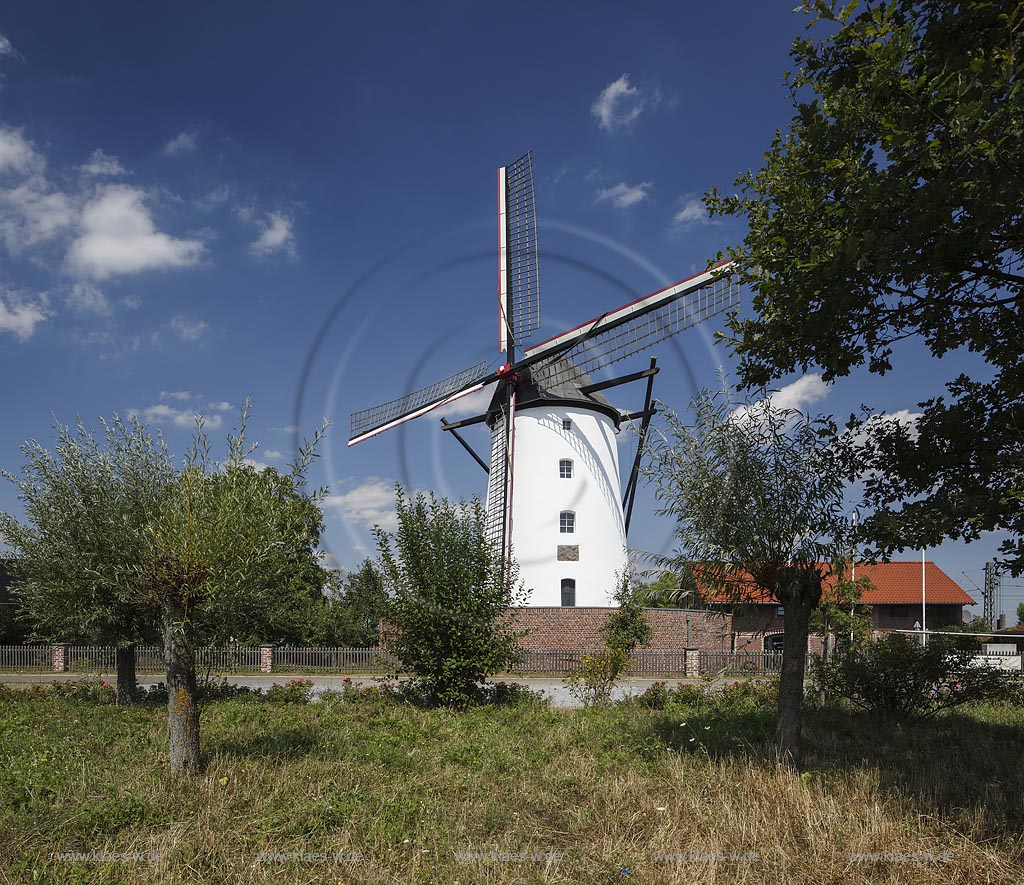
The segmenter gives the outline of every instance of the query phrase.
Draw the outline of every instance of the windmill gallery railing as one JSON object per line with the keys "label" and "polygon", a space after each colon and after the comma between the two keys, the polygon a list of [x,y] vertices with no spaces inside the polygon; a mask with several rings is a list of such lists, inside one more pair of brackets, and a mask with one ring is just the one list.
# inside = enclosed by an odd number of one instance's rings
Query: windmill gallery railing
{"label": "windmill gallery railing", "polygon": [[[383,675],[395,672],[395,660],[378,648],[318,648],[261,646],[203,647],[196,652],[199,671],[220,675],[238,675],[268,673],[312,675]],[[691,650],[639,650],[633,654],[624,675],[633,677],[760,676],[778,673],[781,668],[781,653],[697,651]],[[46,673],[113,674],[116,669],[116,650],[112,647],[64,645],[29,645],[25,646],[0,646],[0,673]],[[510,671],[511,675],[559,676],[578,670],[584,655],[598,650],[523,650],[518,664]],[[158,675],[164,672],[162,647],[154,646],[135,646],[136,672],[140,675]]]}

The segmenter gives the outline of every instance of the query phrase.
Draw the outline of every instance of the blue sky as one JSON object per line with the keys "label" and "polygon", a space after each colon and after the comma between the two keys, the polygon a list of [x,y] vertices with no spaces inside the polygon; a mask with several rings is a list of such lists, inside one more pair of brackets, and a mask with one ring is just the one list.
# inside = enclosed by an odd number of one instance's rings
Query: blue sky
{"label": "blue sky", "polygon": [[[0,365],[5,380],[0,465],[17,471],[24,439],[52,440],[52,422],[136,412],[163,431],[176,454],[187,448],[193,413],[202,411],[217,442],[232,427],[245,396],[254,398],[250,431],[261,443],[256,460],[280,468],[325,416],[333,420],[313,481],[330,486],[325,547],[341,566],[353,566],[374,549],[367,525],[387,518],[393,482],[459,497],[483,492],[483,473],[439,427],[434,414],[347,450],[348,412],[384,401],[483,359],[496,360],[495,169],[533,150],[541,244],[542,338],[703,268],[709,255],[743,237],[740,223],[709,221],[698,200],[709,187],[728,188],[739,172],[754,166],[791,111],[781,79],[790,43],[807,22],[786,2],[696,4],[652,3],[628,11],[620,4],[366,4],[55,3],[9,4],[0,17]],[[862,402],[889,414],[911,414],[965,358],[954,354],[939,373],[917,346],[907,345],[893,374],[883,379],[860,373],[827,389],[812,377],[782,379],[788,402],[844,418]],[[655,394],[680,411],[731,357],[710,342],[716,322],[653,349],[662,367]],[[929,554],[970,592],[1000,539],[992,535],[973,545],[948,544]],[[641,492],[630,541],[638,549],[665,551],[672,526],[656,517],[649,491]],[[642,388],[616,390],[615,405],[639,408]],[[0,509],[19,512],[12,487],[0,486]],[[1021,591],[1007,588],[1005,608],[1013,610]],[[632,458],[632,441],[623,439],[623,461]]]}

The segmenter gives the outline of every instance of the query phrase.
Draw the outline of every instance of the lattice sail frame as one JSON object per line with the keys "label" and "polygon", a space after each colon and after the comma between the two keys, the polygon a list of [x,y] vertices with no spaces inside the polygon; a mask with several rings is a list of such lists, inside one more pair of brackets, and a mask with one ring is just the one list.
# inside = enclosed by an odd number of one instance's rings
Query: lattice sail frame
{"label": "lattice sail frame", "polygon": [[[728,272],[729,261],[717,267],[617,309],[526,351],[526,359],[532,360],[551,352],[552,360],[542,360],[552,383],[571,380],[578,373],[590,374],[599,369],[634,355],[682,331],[738,306],[740,290],[738,279]],[[562,357],[565,361],[560,370],[555,366]]]}
{"label": "lattice sail frame", "polygon": [[510,165],[499,170],[499,351],[508,352],[511,347],[518,346],[540,327],[539,256],[535,192],[532,165],[532,154],[528,152]]}
{"label": "lattice sail frame", "polygon": [[512,506],[515,411],[516,401],[514,389],[508,387],[496,398],[503,400],[500,411],[491,426],[491,446],[486,507],[485,539],[506,560],[509,556],[511,548],[512,524]]}
{"label": "lattice sail frame", "polygon": [[491,376],[490,364],[484,361],[394,400],[363,410],[351,413],[349,445],[423,414],[459,396],[481,387],[483,380]]}

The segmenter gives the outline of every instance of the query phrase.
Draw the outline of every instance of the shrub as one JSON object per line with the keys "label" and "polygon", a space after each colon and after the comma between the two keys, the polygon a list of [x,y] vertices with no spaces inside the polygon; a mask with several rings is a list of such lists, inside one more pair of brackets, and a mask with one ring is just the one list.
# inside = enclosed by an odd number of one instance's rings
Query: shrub
{"label": "shrub", "polygon": [[108,683],[97,678],[86,678],[66,681],[52,680],[46,693],[58,697],[87,702],[106,704],[116,702],[116,692],[113,686]]}
{"label": "shrub", "polygon": [[479,499],[457,505],[429,494],[406,497],[398,487],[396,505],[398,528],[393,535],[378,528],[376,534],[380,555],[380,568],[386,588],[391,595],[386,618],[390,625],[383,636],[388,649],[417,679],[417,685],[432,703],[462,708],[480,699],[479,687],[489,675],[509,669],[519,657],[519,637],[508,619],[508,608],[523,602],[523,592],[514,562],[505,562],[485,537],[486,513]]}
{"label": "shrub", "polygon": [[831,662],[817,661],[812,665],[812,678],[816,687],[829,695],[844,698],[877,716],[898,721],[922,720],[965,703],[1009,697],[1014,689],[1013,680],[1001,671],[976,663],[977,647],[972,638],[932,637],[925,646],[899,635],[891,635],[840,655]]}
{"label": "shrub", "polygon": [[274,683],[267,692],[266,697],[268,701],[278,703],[305,704],[310,702],[313,684],[312,680],[294,679],[282,684]]}
{"label": "shrub", "polygon": [[583,655],[578,669],[565,677],[565,683],[570,694],[585,706],[608,706],[611,702],[611,694],[620,673],[628,662],[628,656],[621,649],[608,649]]}
{"label": "shrub", "polygon": [[663,710],[666,706],[669,700],[669,694],[664,681],[657,681],[650,686],[639,696],[638,701],[642,706],[657,710]]}
{"label": "shrub", "polygon": [[486,702],[497,706],[510,706],[514,707],[536,705],[549,705],[551,699],[543,696],[543,691],[537,692],[531,690],[528,686],[517,683],[508,683],[501,681],[485,687],[484,694]]}

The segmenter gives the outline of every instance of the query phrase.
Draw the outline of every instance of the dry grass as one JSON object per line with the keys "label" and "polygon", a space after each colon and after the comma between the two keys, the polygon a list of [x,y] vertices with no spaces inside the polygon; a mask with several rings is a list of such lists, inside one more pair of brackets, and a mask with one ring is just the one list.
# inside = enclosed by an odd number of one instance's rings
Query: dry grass
{"label": "dry grass", "polygon": [[[391,883],[649,882],[726,883],[1016,883],[1023,880],[1024,773],[1020,771],[1024,717],[1019,709],[983,708],[922,728],[891,732],[846,711],[810,711],[807,768],[801,776],[773,765],[763,748],[771,712],[754,702],[731,709],[678,707],[656,712],[636,706],[599,710],[554,710],[534,706],[478,709],[463,713],[388,705],[295,705],[226,701],[205,708],[203,730],[209,767],[194,783],[179,784],[166,774],[166,730],[159,706],[122,711],[108,705],[6,693],[0,704],[0,881],[72,882]],[[61,860],[60,852],[95,852],[107,860]],[[114,855],[152,855],[152,860],[113,860]]]}

